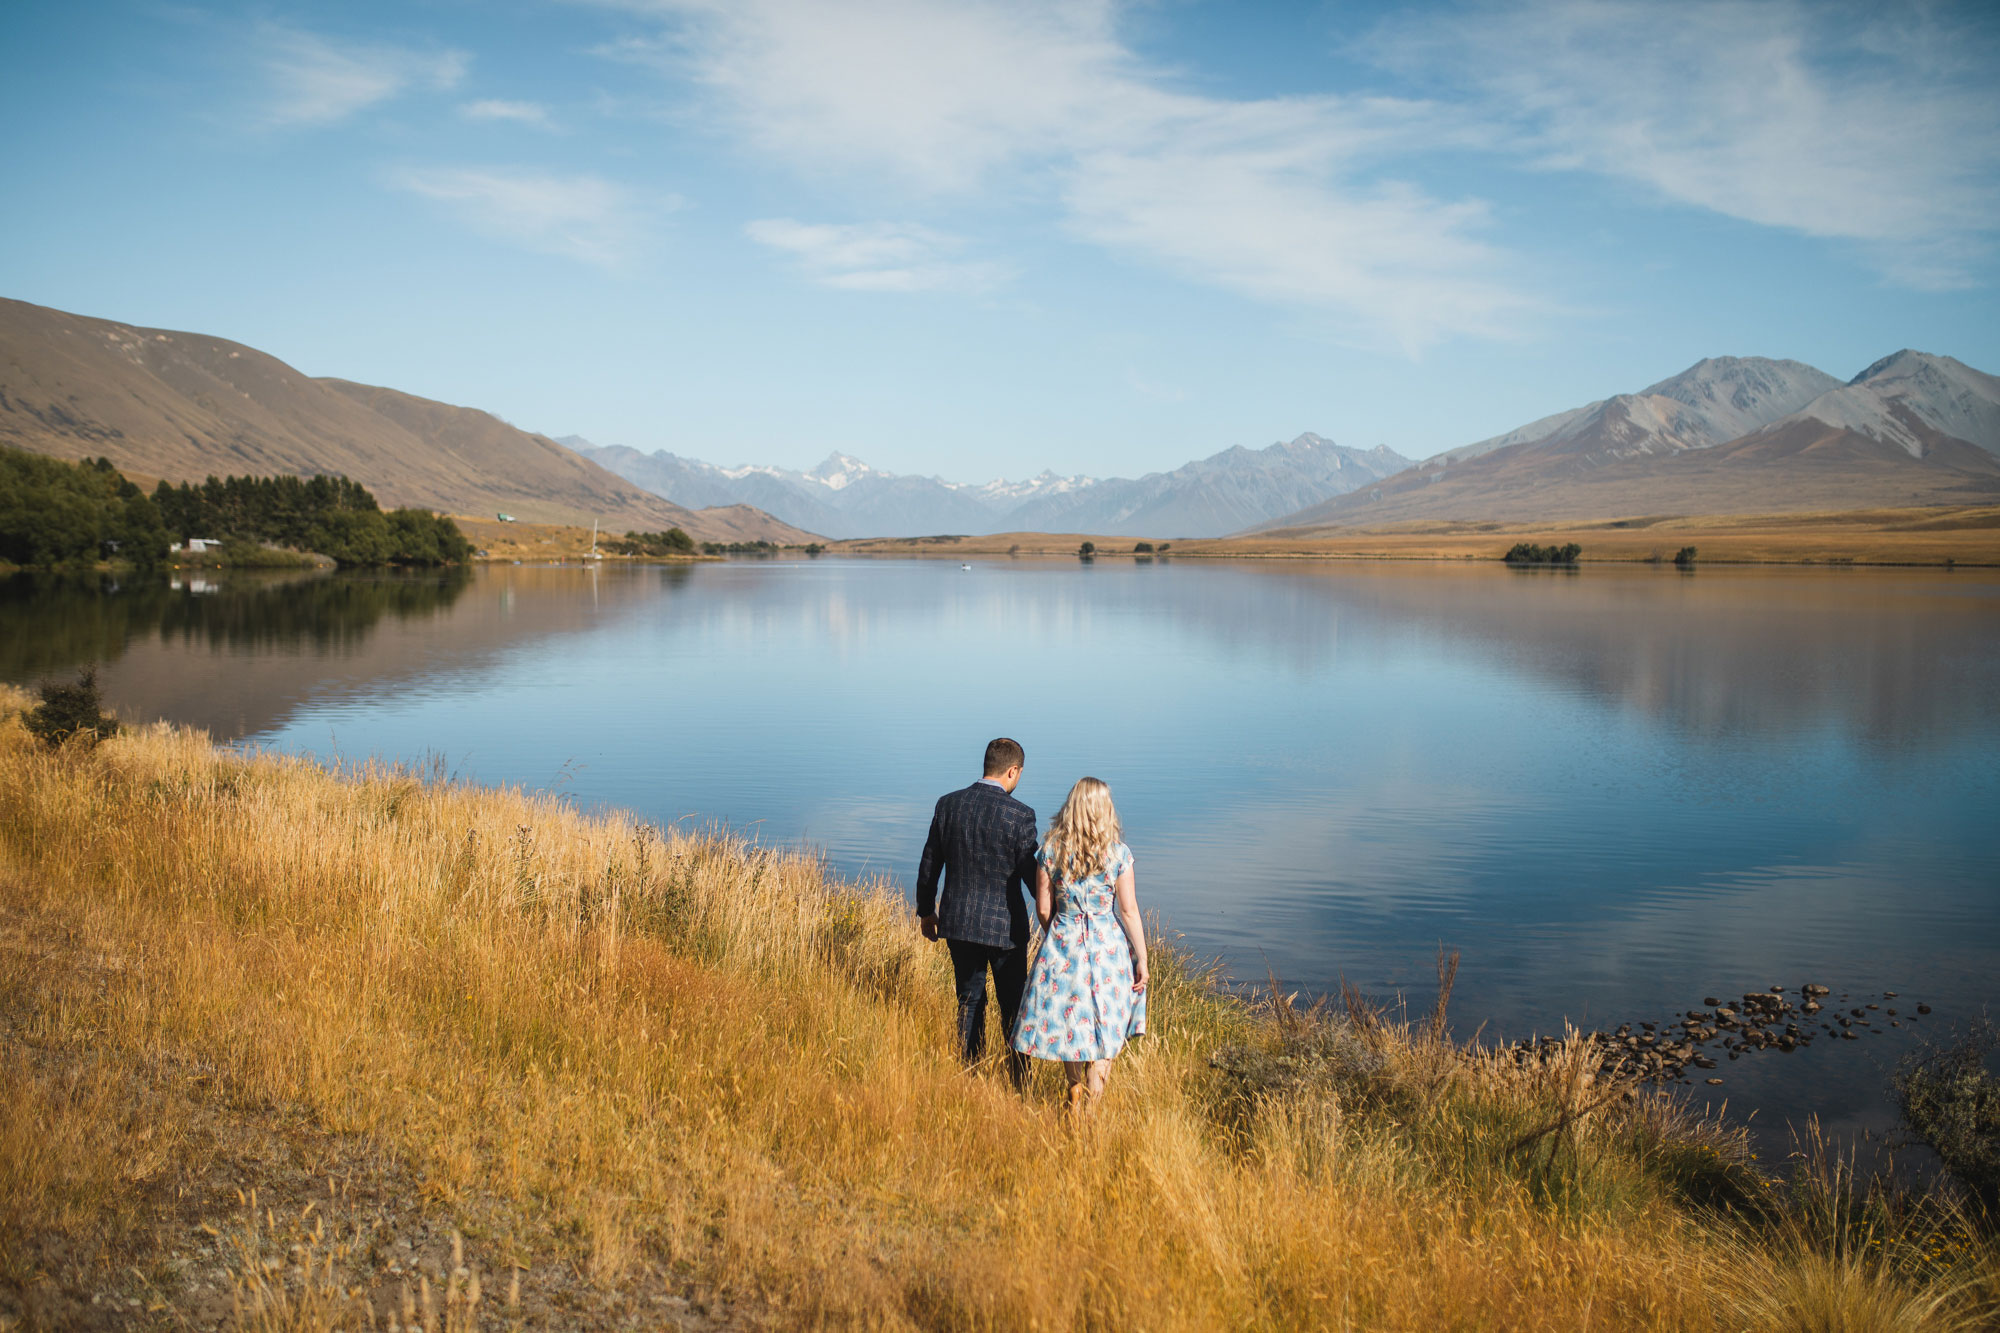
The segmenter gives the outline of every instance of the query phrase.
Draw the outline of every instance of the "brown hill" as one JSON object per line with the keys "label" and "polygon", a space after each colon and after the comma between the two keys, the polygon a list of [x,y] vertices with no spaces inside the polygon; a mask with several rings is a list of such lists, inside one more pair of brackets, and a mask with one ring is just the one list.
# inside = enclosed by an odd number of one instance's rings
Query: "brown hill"
{"label": "brown hill", "polygon": [[509,513],[524,520],[602,525],[609,532],[678,526],[702,540],[804,542],[812,536],[745,505],[692,511],[642,490],[542,435],[522,431],[483,411],[440,403],[387,389],[309,376],[256,349],[210,336],[132,326],[0,298],[0,442],[66,458],[105,456],[125,472],[177,481],[227,474],[343,474],[368,486],[385,505],[422,507],[456,514]]}

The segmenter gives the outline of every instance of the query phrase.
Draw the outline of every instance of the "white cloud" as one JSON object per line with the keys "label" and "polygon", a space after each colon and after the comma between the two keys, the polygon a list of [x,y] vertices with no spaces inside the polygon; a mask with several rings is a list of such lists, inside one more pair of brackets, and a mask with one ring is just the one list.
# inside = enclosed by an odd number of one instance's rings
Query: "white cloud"
{"label": "white cloud", "polygon": [[952,258],[964,246],[963,240],[916,224],[884,222],[857,224],[811,224],[783,218],[751,221],[745,229],[752,240],[796,257],[815,281],[830,287],[849,290],[906,292],[947,290],[980,292],[999,285],[1007,276],[1002,267],[986,262]]}
{"label": "white cloud", "polygon": [[1507,258],[1479,240],[1486,213],[1479,201],[1438,199],[1381,171],[1393,153],[1476,142],[1480,132],[1429,103],[1337,96],[1235,100],[1181,92],[1120,43],[1113,3],[1051,0],[634,0],[629,6],[677,20],[668,41],[624,44],[610,55],[650,61],[705,88],[732,127],[759,149],[807,171],[850,181],[858,169],[922,197],[979,193],[1052,206],[1075,235],[1252,297],[1322,311],[1414,350],[1453,334],[1502,335],[1537,306],[1504,279]]}
{"label": "white cloud", "polygon": [[470,59],[460,51],[424,52],[392,45],[345,42],[299,29],[266,24],[259,29],[254,44],[255,57],[270,86],[271,97],[265,109],[265,120],[273,126],[329,125],[414,88],[448,90],[461,82]]}
{"label": "white cloud", "polygon": [[1512,127],[1515,147],[1549,170],[1581,169],[1637,181],[1671,200],[1757,223],[1862,243],[1890,276],[1917,286],[1955,286],[1992,231],[2000,201],[2000,97],[1994,94],[1997,53],[1992,28],[1959,20],[1950,8],[1779,0],[1692,0],[1667,7],[1641,0],[1537,0],[1407,19],[1387,27],[1372,48],[1397,69],[1471,90],[1482,112]]}
{"label": "white cloud", "polygon": [[517,168],[409,168],[390,175],[392,186],[445,205],[477,232],[533,250],[564,256],[608,268],[620,268],[635,255],[643,233],[641,209],[627,188],[591,174],[559,175]]}
{"label": "white cloud", "polygon": [[462,104],[459,112],[469,120],[514,122],[544,128],[552,124],[546,107],[534,102],[493,99],[481,99]]}

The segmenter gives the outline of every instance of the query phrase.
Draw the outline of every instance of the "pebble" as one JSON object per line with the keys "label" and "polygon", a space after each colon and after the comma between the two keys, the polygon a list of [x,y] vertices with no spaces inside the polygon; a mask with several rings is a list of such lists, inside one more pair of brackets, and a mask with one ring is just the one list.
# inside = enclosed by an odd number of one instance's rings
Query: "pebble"
{"label": "pebble", "polygon": [[[1771,1048],[1789,1054],[1811,1044],[1815,1033],[1800,1025],[1798,1018],[1816,1016],[1822,1009],[1819,997],[1831,995],[1830,987],[1810,982],[1796,988],[1797,1002],[1787,999],[1785,986],[1775,985],[1726,1004],[1715,996],[1704,997],[1705,1010],[1685,1010],[1685,1016],[1664,1025],[1647,1021],[1620,1024],[1612,1031],[1587,1034],[1601,1047],[1600,1074],[1643,1082],[1691,1082],[1688,1071],[1716,1069],[1718,1062],[1701,1048],[1720,1037],[1721,1052],[1731,1060]],[[1835,1024],[1819,1022],[1819,1031],[1857,1041],[1861,1030],[1880,1033],[1869,1013],[1880,1006],[1868,1002],[1865,1007],[1831,1015]],[[1560,1037],[1546,1036],[1516,1041],[1511,1048],[1515,1062],[1526,1062],[1562,1045]],[[1704,1082],[1719,1085],[1723,1080],[1710,1076]],[[1917,1005],[1917,1013],[1929,1013],[1929,1006]],[[1885,999],[1895,998],[1895,992],[1883,992]]]}

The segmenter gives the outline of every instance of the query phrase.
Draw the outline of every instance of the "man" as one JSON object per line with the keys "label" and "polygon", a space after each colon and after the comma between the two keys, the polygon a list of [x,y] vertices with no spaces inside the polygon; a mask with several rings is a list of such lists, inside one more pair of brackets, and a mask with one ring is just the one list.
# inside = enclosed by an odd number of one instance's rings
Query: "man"
{"label": "man", "polygon": [[[939,798],[920,862],[917,884],[917,913],[924,938],[946,940],[953,964],[961,1051],[968,1064],[979,1061],[985,1044],[986,976],[991,972],[1004,1033],[1011,1039],[1026,982],[1029,914],[1024,892],[1034,884],[1038,843],[1034,810],[1013,797],[1025,761],[1022,747],[1012,739],[998,737],[986,746],[983,777],[968,787]],[[1027,1058],[1010,1050],[1008,1060],[1009,1076],[1018,1087],[1026,1072]],[[939,875],[944,877],[944,898],[938,903]]]}

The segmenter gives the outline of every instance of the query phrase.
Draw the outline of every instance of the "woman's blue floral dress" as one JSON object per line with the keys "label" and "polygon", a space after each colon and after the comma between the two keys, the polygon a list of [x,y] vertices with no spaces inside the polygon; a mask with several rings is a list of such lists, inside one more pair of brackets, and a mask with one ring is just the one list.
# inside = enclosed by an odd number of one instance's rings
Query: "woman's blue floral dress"
{"label": "woman's blue floral dress", "polygon": [[1145,1032],[1146,996],[1133,994],[1134,977],[1130,945],[1114,912],[1114,887],[1117,877],[1134,864],[1130,849],[1121,841],[1098,873],[1067,885],[1041,852],[1037,857],[1054,881],[1055,911],[1032,968],[1012,1044],[1016,1050],[1041,1059],[1078,1062],[1113,1058],[1129,1038]]}

